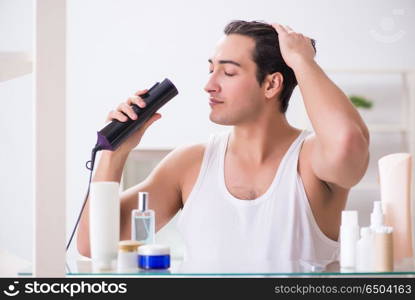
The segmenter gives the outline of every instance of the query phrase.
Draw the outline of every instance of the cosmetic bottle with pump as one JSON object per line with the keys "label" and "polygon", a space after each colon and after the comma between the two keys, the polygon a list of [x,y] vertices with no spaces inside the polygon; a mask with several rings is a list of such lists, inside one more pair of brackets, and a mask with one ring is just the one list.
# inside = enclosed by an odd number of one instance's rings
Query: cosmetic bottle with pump
{"label": "cosmetic bottle with pump", "polygon": [[131,231],[132,236],[132,240],[135,240],[143,244],[155,244],[155,215],[154,211],[148,208],[149,198],[149,194],[146,192],[139,192],[138,199],[138,209],[132,210],[132,218],[131,222],[132,226]]}
{"label": "cosmetic bottle with pump", "polygon": [[405,258],[413,257],[412,230],[411,186],[412,176],[412,156],[408,153],[394,153],[383,157],[378,161],[382,207],[385,215],[385,225],[393,227],[393,244],[394,260],[397,262]]}
{"label": "cosmetic bottle with pump", "polygon": [[370,219],[371,221],[370,229],[372,236],[372,240],[373,258],[372,265],[373,271],[380,272],[392,272],[394,263],[393,260],[393,237],[392,233],[393,229],[392,227],[385,226],[384,221],[384,216],[382,208],[381,201],[374,201],[373,211],[372,211]]}
{"label": "cosmetic bottle with pump", "polygon": [[356,244],[358,240],[359,236],[358,215],[358,211],[350,211],[346,210],[342,212],[340,232],[340,267],[343,269],[354,269],[356,262]]}

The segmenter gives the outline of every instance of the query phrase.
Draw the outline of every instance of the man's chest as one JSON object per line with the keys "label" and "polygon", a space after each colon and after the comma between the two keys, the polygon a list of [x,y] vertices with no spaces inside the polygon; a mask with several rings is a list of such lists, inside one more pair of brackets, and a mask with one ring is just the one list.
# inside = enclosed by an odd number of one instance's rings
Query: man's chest
{"label": "man's chest", "polygon": [[225,161],[222,180],[225,180],[225,185],[230,194],[231,194],[236,198],[243,200],[251,200],[261,197],[270,188],[277,175],[277,170],[281,159],[277,159],[261,166],[254,166],[238,162]]}

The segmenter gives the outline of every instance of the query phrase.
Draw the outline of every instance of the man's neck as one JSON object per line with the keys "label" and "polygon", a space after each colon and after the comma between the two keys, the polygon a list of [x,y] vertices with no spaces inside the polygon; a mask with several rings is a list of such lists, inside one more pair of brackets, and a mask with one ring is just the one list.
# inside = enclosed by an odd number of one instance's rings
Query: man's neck
{"label": "man's neck", "polygon": [[254,165],[260,165],[267,162],[268,159],[272,159],[276,156],[282,155],[287,145],[291,143],[294,138],[298,135],[300,131],[289,124],[283,114],[276,114],[275,116],[264,118],[248,124],[238,125],[235,126],[231,134],[226,154],[238,157],[240,159]]}

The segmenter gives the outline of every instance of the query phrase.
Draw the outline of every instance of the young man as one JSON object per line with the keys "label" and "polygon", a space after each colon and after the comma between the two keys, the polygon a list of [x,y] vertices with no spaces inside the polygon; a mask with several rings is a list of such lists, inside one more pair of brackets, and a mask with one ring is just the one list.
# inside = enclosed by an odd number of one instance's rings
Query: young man
{"label": "young man", "polygon": [[[234,21],[226,26],[224,35],[209,62],[210,75],[205,88],[211,108],[210,120],[219,124],[233,126],[232,131],[214,136],[206,143],[177,148],[164,158],[147,179],[124,192],[121,197],[121,239],[130,239],[130,212],[136,207],[138,191],[148,191],[151,197],[150,206],[156,213],[156,231],[163,226],[182,208],[179,226],[186,245],[185,257],[189,260],[217,259],[248,260],[304,260],[317,262],[335,260],[338,254],[338,238],[341,214],[345,206],[349,189],[360,181],[367,168],[369,138],[368,129],[347,97],[326,75],[314,60],[315,52],[309,38],[295,32],[287,26],[257,22]],[[120,181],[124,165],[129,152],[136,147],[145,131],[161,114],[155,114],[144,127],[113,152],[103,151],[93,181]],[[307,112],[316,134],[292,127],[287,121],[285,115],[292,91],[298,83]],[[109,114],[108,120],[126,121],[128,117],[137,118],[129,104],[135,103],[142,107],[146,103],[139,97],[145,90],[139,92]],[[83,215],[78,235],[78,248],[81,254],[89,257],[88,205]]]}

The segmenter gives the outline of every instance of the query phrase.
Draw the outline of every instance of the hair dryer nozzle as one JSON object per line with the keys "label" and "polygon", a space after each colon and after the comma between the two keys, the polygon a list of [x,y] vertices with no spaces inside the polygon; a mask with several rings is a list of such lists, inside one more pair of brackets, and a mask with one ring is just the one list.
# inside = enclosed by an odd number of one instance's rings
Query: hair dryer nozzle
{"label": "hair dryer nozzle", "polygon": [[157,83],[149,89],[147,93],[141,96],[146,103],[146,107],[141,108],[134,104],[133,103],[132,107],[138,117],[136,120],[129,119],[123,123],[117,120],[114,120],[98,132],[98,138],[96,147],[99,147],[100,150],[116,150],[118,146],[134,132],[140,128],[152,115],[166,103],[178,94],[178,91],[171,81],[166,78],[163,82]]}

